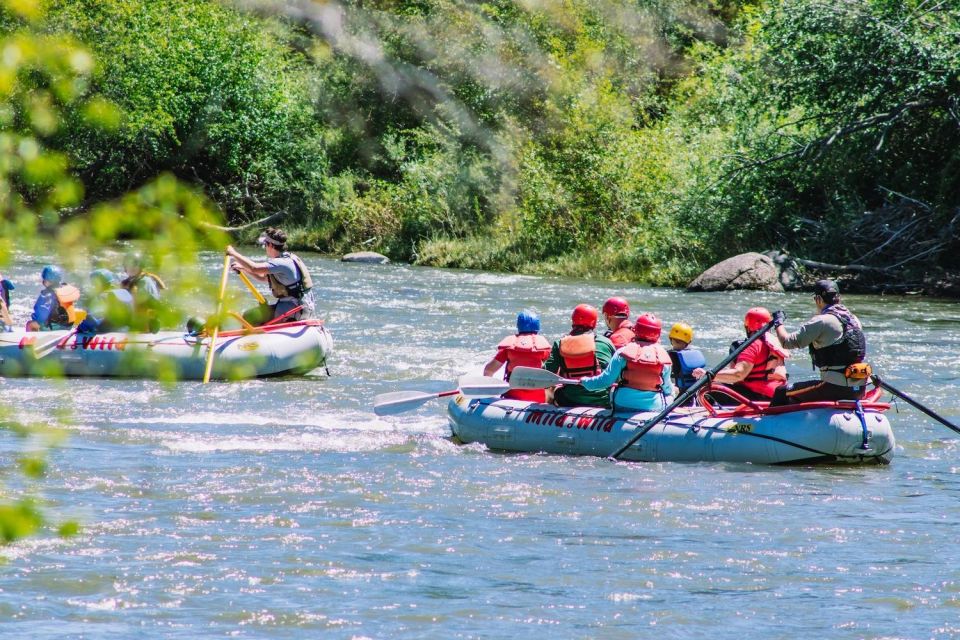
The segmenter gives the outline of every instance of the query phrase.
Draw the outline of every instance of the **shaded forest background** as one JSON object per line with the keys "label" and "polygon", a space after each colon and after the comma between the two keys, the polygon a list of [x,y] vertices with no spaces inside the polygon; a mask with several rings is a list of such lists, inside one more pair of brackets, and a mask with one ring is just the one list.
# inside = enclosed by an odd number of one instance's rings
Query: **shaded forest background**
{"label": "shaded forest background", "polygon": [[[201,0],[50,0],[38,29],[48,36],[68,39],[92,54],[91,93],[118,107],[113,127],[94,126],[67,104],[63,123],[45,143],[63,154],[84,191],[76,206],[63,208],[49,224],[84,215],[93,204],[136,190],[165,171],[200,189],[223,210],[230,225],[242,225],[271,216],[293,232],[294,245],[332,253],[366,249],[422,264],[630,279],[660,285],[681,284],[714,261],[747,250],[781,249],[802,258],[851,265],[888,283],[943,282],[960,269],[960,1],[899,0],[741,2],[734,0],[494,0],[482,3],[439,0],[220,2]],[[9,34],[23,27],[20,19],[5,14],[0,25]]]}

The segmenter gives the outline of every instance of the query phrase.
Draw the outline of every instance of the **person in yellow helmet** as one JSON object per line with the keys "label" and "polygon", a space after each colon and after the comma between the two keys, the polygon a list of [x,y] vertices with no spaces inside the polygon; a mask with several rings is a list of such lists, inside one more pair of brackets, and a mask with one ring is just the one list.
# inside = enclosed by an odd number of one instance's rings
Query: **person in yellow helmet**
{"label": "person in yellow helmet", "polygon": [[688,324],[680,322],[673,324],[668,335],[672,348],[668,351],[672,364],[671,373],[673,383],[678,387],[678,393],[682,393],[697,380],[692,374],[695,369],[706,367],[706,362],[703,353],[698,349],[690,347],[694,336],[693,328]]}

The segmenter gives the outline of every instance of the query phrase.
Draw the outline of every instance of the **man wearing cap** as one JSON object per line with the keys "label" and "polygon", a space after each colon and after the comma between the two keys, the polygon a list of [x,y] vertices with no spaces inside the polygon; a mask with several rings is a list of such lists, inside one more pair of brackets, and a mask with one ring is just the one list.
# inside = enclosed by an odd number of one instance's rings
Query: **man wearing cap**
{"label": "man wearing cap", "polygon": [[856,400],[864,396],[866,378],[854,377],[850,366],[864,362],[866,353],[866,342],[859,319],[841,304],[839,290],[836,283],[831,280],[820,280],[814,284],[813,297],[818,313],[795,332],[789,334],[783,326],[785,317],[782,311],[776,311],[773,317],[778,338],[784,348],[789,349],[808,347],[815,367],[819,369],[820,379],[794,383],[777,388],[771,402],[771,406],[819,401]]}
{"label": "man wearing cap", "polygon": [[244,272],[261,281],[269,282],[272,294],[278,299],[275,303],[248,310],[243,313],[244,318],[253,325],[261,325],[285,314],[298,307],[303,307],[300,311],[287,317],[287,322],[312,317],[314,310],[314,298],[311,290],[313,285],[309,272],[301,259],[294,254],[286,251],[287,235],[282,230],[270,227],[258,238],[258,243],[263,246],[267,256],[267,261],[255,261],[241,254],[231,246],[227,247],[226,252],[234,261],[233,270]]}
{"label": "man wearing cap", "polygon": [[158,316],[161,306],[161,291],[166,289],[165,283],[155,274],[144,270],[144,258],[140,252],[131,252],[126,255],[123,262],[125,277],[121,281],[121,286],[133,296],[135,312],[132,326],[137,331],[155,333],[159,330],[160,324]]}

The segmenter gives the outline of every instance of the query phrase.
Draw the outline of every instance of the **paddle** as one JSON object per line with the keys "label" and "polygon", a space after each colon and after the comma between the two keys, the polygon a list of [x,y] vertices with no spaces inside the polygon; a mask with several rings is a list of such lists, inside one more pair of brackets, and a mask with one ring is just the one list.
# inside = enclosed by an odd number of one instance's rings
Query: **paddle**
{"label": "paddle", "polygon": [[548,370],[533,367],[519,366],[511,370],[509,383],[510,389],[543,389],[562,384],[578,384],[577,380],[566,379]]}
{"label": "paddle", "polygon": [[381,394],[375,397],[374,404],[374,413],[379,416],[393,415],[412,410],[434,399],[452,396],[458,394],[478,396],[495,396],[505,392],[509,387],[504,381],[494,378],[482,376],[462,376],[459,380],[459,389],[435,393],[431,393],[416,391],[403,391]]}
{"label": "paddle", "polygon": [[227,255],[224,258],[224,265],[219,290],[215,323],[210,341],[208,354],[203,377],[203,384],[209,383],[214,360],[216,343],[219,331],[223,306],[231,260],[231,256]]}
{"label": "paddle", "polygon": [[13,321],[11,317],[6,303],[2,297],[0,297],[0,320],[9,327],[13,327]]}
{"label": "paddle", "polygon": [[772,320],[751,335],[722,361],[712,369],[707,370],[705,374],[659,413],[648,421],[623,445],[607,458],[614,461],[624,452],[676,408],[683,405],[691,398],[704,386],[710,383],[716,374],[732,362],[750,345],[774,326],[774,320]]}
{"label": "paddle", "polygon": [[903,400],[912,406],[955,432],[960,433],[960,427],[943,418],[933,411],[882,380],[878,376],[874,375],[870,378],[876,386],[884,389]]}
{"label": "paddle", "polygon": [[247,287],[258,303],[262,305],[266,303],[266,300],[262,293],[257,289],[246,274],[242,271],[237,271],[238,276]]}
{"label": "paddle", "polygon": [[43,358],[50,354],[60,345],[65,345],[67,341],[77,333],[79,324],[64,336],[53,339],[39,346],[35,346],[33,351],[34,357],[38,360]]}

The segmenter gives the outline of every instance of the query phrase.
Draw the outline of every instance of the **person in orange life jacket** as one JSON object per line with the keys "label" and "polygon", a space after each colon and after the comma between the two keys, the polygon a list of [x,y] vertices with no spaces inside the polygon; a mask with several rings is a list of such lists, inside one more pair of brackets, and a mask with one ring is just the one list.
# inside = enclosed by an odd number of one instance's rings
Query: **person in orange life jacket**
{"label": "person in orange life jacket", "polygon": [[[541,368],[551,352],[551,344],[540,333],[540,318],[536,311],[524,310],[517,315],[517,333],[505,338],[499,343],[496,355],[484,366],[484,376],[492,376],[505,364],[504,380],[509,381],[510,375],[515,367],[522,366]],[[525,400],[542,403],[547,401],[545,389],[511,389],[501,397],[510,399]]]}
{"label": "person in orange life jacket", "polygon": [[62,330],[71,328],[74,318],[73,305],[79,298],[80,294],[77,288],[62,282],[63,275],[61,269],[54,265],[47,265],[42,269],[41,276],[42,289],[35,303],[33,312],[26,325],[26,331]]}
{"label": "person in orange life jacket", "polygon": [[630,309],[626,299],[619,297],[611,297],[603,304],[602,311],[606,325],[608,329],[603,335],[610,340],[614,347],[618,349],[629,343],[634,339],[633,324],[629,322]]}
{"label": "person in orange life jacket", "polygon": [[694,335],[692,327],[685,323],[674,323],[668,335],[672,348],[667,352],[671,360],[671,380],[678,390],[681,394],[697,380],[693,375],[693,371],[706,366],[706,362],[702,352],[698,349],[689,347]]}
{"label": "person in orange life jacket", "polygon": [[[719,371],[714,377],[714,381],[727,385],[750,400],[769,401],[777,388],[785,384],[787,378],[784,362],[790,355],[784,350],[776,336],[768,332],[752,343],[738,356],[734,364]],[[755,307],[748,310],[744,318],[744,330],[748,336],[764,326],[772,319],[771,313],[765,307]],[[697,380],[705,374],[705,369],[701,368],[692,373]]]}
{"label": "person in orange life jacket", "polygon": [[[598,317],[597,309],[589,305],[581,304],[574,308],[571,319],[572,328],[569,334],[562,337],[553,343],[550,355],[543,367],[565,378],[578,379],[599,374],[609,363],[615,350],[609,339],[595,334]],[[609,399],[605,389],[595,390],[588,390],[580,385],[560,385],[555,389],[553,401],[559,406],[590,406],[609,407]]]}
{"label": "person in orange life jacket", "polygon": [[[865,372],[866,341],[861,322],[841,302],[839,290],[835,282],[830,280],[820,280],[814,284],[813,297],[818,313],[795,332],[789,334],[783,326],[785,317],[782,311],[775,312],[774,317],[777,335],[782,345],[789,349],[808,347],[815,367],[819,369],[820,379],[794,383],[778,388],[771,402],[771,406],[819,401],[857,400],[863,397],[870,371]],[[863,364],[859,368],[850,365]]]}
{"label": "person in orange life jacket", "polygon": [[258,242],[266,252],[267,260],[262,262],[255,261],[241,254],[231,246],[227,247],[226,252],[234,261],[233,270],[242,271],[261,281],[268,282],[277,302],[271,305],[263,305],[246,311],[242,314],[248,322],[255,325],[261,325],[290,311],[298,306],[304,307],[286,321],[291,322],[312,317],[314,312],[314,300],[312,279],[303,261],[294,254],[286,251],[287,235],[282,230],[270,227],[259,237]]}
{"label": "person in orange life jacket", "polygon": [[671,380],[671,360],[666,350],[658,343],[661,333],[661,322],[653,313],[644,313],[639,316],[634,324],[635,340],[617,351],[601,374],[580,379],[580,385],[589,390],[605,390],[613,388],[610,394],[612,407],[616,410],[627,411],[653,411],[662,409],[672,402],[674,389]]}

